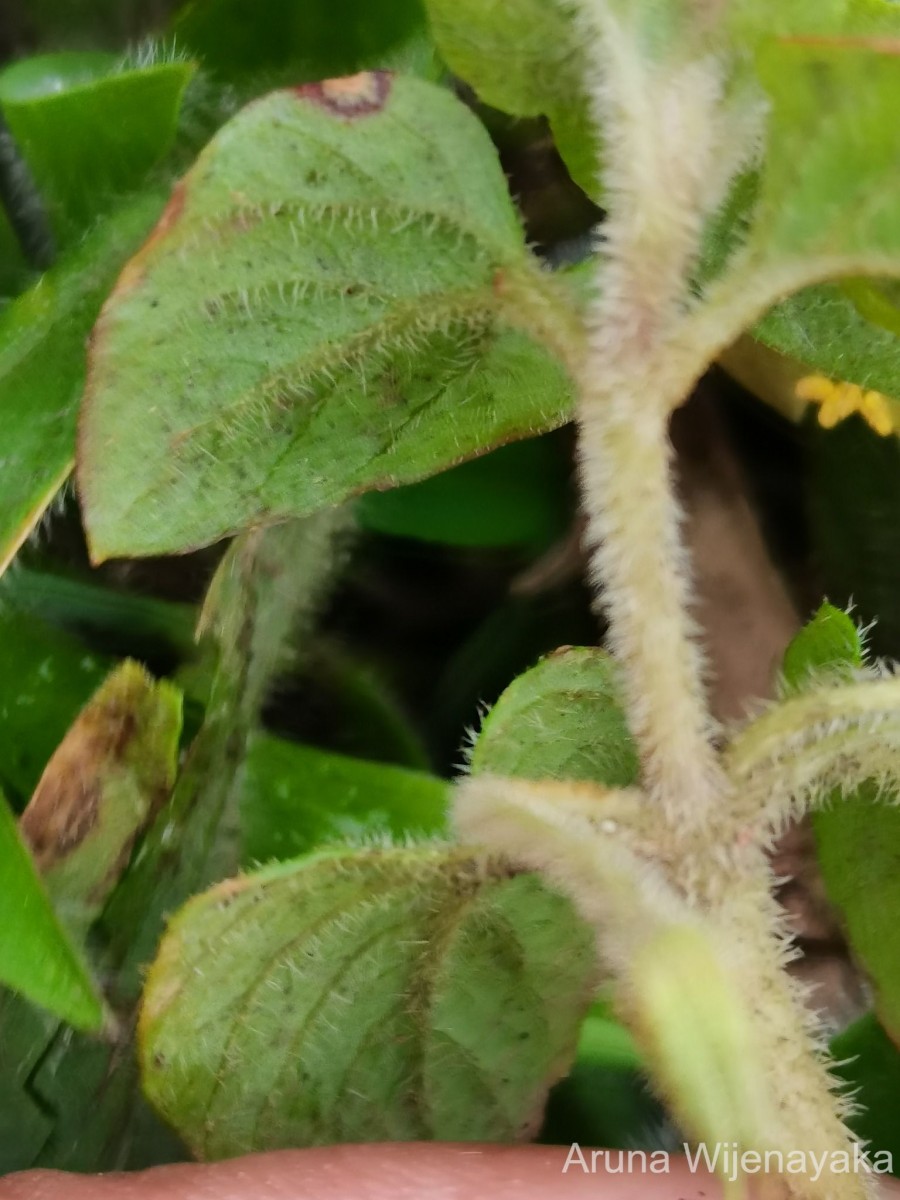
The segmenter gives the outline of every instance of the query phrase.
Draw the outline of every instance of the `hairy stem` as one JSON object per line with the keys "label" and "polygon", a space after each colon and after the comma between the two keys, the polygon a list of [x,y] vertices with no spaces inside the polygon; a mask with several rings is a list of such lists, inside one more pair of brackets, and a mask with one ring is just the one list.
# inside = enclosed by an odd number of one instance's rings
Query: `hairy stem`
{"label": "hairy stem", "polygon": [[717,808],[726,786],[716,759],[703,679],[704,665],[689,607],[690,582],[680,528],[680,513],[671,482],[668,413],[685,399],[692,380],[670,356],[671,341],[689,309],[688,281],[709,203],[708,181],[718,139],[717,109],[721,91],[720,67],[715,60],[661,62],[645,60],[637,33],[606,4],[592,12],[601,76],[593,89],[598,125],[606,134],[605,159],[609,215],[602,229],[596,298],[591,316],[586,361],[581,375],[579,412],[582,495],[587,514],[593,576],[610,624],[609,644],[623,666],[628,717],[641,752],[645,789],[675,824],[699,821]]}

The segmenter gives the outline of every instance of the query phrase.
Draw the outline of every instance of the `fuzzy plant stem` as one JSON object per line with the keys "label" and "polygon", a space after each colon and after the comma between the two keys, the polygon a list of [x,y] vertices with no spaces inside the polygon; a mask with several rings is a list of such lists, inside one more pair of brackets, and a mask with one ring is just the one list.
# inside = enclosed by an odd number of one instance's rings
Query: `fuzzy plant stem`
{"label": "fuzzy plant stem", "polygon": [[587,515],[592,572],[609,624],[609,644],[622,666],[630,726],[640,747],[645,789],[672,818],[694,822],[717,807],[725,787],[712,742],[714,731],[706,703],[703,660],[689,608],[690,578],[680,530],[681,513],[672,487],[668,417],[685,398],[682,365],[668,350],[685,316],[689,272],[697,250],[707,200],[705,174],[714,150],[712,113],[721,87],[715,60],[661,67],[649,76],[639,60],[634,36],[605,7],[594,23],[603,73],[594,93],[598,127],[606,131],[605,155],[608,214],[599,248],[596,296],[589,319],[588,348],[581,377],[579,413],[582,496]]}

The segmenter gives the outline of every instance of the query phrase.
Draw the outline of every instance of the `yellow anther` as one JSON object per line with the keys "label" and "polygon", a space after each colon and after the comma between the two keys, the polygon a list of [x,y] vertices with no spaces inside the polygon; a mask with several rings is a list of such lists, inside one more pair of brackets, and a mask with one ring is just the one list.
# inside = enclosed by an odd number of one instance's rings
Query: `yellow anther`
{"label": "yellow anther", "polygon": [[823,428],[830,429],[854,413],[859,413],[874,431],[886,437],[897,429],[891,403],[885,395],[873,390],[863,390],[859,385],[846,382],[835,382],[822,375],[812,375],[801,378],[795,386],[795,393],[799,399],[818,404],[818,422]]}

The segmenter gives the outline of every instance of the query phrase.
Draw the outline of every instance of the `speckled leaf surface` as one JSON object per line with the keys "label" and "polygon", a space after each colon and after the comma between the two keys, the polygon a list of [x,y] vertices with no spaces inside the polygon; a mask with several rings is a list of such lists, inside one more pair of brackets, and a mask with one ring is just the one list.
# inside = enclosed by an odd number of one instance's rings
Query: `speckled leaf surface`
{"label": "speckled leaf surface", "polygon": [[189,903],[172,923],[148,979],[139,1031],[145,1089],[154,1104],[201,1158],[215,1158],[258,1149],[346,1141],[436,1139],[509,1140],[535,1132],[548,1086],[568,1067],[591,996],[594,966],[590,932],[575,917],[567,901],[545,890],[536,879],[460,849],[424,848],[325,852],[222,884]]}
{"label": "speckled leaf surface", "polygon": [[478,120],[446,90],[419,80],[373,73],[273,94],[248,106],[216,136],[178,187],[154,235],[123,273],[95,330],[87,395],[80,427],[79,481],[94,558],[177,551],[211,541],[247,524],[308,513],[359,492],[423,478],[494,445],[557,425],[570,415],[570,388],[559,362],[524,332],[556,305],[570,307],[527,251],[495,152]]}

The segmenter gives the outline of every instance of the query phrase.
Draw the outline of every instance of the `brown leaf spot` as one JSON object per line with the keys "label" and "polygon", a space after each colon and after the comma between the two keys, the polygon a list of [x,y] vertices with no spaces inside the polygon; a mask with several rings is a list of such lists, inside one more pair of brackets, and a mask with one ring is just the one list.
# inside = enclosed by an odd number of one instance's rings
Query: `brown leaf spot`
{"label": "brown leaf spot", "polygon": [[44,873],[71,853],[84,841],[96,824],[101,793],[100,775],[113,763],[121,761],[136,731],[135,714],[120,700],[110,696],[105,702],[91,704],[82,712],[49,762],[20,821],[20,829],[31,850],[39,869]]}
{"label": "brown leaf spot", "polygon": [[390,73],[385,71],[360,72],[355,75],[302,85],[294,89],[296,95],[318,105],[335,116],[352,119],[378,112],[384,108],[391,90],[392,78]]}

